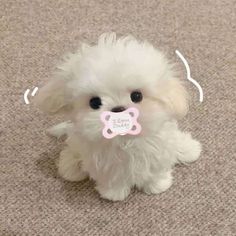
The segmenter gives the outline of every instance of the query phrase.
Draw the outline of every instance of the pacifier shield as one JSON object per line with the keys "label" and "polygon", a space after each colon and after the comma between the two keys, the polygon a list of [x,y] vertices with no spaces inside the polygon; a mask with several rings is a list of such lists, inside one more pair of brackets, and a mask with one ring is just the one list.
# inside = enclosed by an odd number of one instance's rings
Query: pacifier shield
{"label": "pacifier shield", "polygon": [[138,115],[139,117],[139,112],[137,108],[132,107],[122,112],[116,112],[104,111],[101,115],[101,120],[104,124],[104,128],[102,132],[104,137],[108,139],[110,139],[118,135],[124,135],[128,134],[135,135],[139,134],[141,131],[141,126],[137,121]]}

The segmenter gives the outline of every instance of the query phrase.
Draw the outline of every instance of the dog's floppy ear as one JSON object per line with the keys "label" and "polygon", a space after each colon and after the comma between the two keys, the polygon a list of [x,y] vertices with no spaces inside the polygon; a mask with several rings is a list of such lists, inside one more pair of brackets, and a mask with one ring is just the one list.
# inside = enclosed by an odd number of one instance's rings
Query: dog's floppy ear
{"label": "dog's floppy ear", "polygon": [[64,61],[58,66],[53,78],[43,87],[39,89],[39,91],[36,96],[34,102],[40,109],[48,113],[54,113],[64,111],[68,111],[72,106],[72,87],[68,85],[73,81],[72,70],[73,72],[73,66],[78,62],[80,53],[74,54],[68,54],[64,57]]}
{"label": "dog's floppy ear", "polygon": [[50,113],[55,113],[64,110],[64,108],[67,108],[70,104],[70,99],[68,95],[68,91],[66,85],[66,80],[62,78],[57,78],[53,79],[47,84],[43,87],[39,89],[39,91],[36,96],[34,101],[35,105],[45,112]]}
{"label": "dog's floppy ear", "polygon": [[175,78],[172,78],[161,82],[161,86],[157,86],[159,87],[158,92],[158,97],[162,102],[170,114],[177,118],[181,118],[185,116],[187,114],[188,110],[188,101],[189,99],[188,94],[183,84],[179,79]]}

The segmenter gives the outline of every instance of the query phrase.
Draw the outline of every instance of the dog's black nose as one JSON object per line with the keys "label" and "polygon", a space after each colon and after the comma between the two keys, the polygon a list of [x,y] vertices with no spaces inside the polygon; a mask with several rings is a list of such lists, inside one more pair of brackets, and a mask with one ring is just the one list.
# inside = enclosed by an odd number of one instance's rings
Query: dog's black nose
{"label": "dog's black nose", "polygon": [[125,107],[122,106],[118,106],[113,108],[110,110],[113,112],[121,112],[125,110]]}

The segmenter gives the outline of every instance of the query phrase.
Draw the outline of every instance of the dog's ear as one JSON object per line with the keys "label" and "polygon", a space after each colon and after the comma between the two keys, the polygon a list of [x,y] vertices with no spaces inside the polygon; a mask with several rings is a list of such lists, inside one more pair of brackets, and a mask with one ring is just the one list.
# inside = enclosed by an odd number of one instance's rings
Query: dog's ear
{"label": "dog's ear", "polygon": [[34,101],[35,105],[45,112],[50,113],[55,113],[64,110],[70,106],[70,99],[68,95],[68,91],[66,85],[66,80],[62,78],[57,78],[53,79],[47,84],[43,87],[39,89],[39,91],[36,96]]}
{"label": "dog's ear", "polygon": [[158,92],[157,90],[158,96],[157,94],[158,97],[162,102],[165,108],[172,115],[177,118],[181,118],[185,116],[187,114],[188,110],[188,103],[189,99],[188,94],[183,84],[179,79],[175,78],[172,78],[161,82],[160,86],[158,86]]}
{"label": "dog's ear", "polygon": [[80,54],[76,53],[77,54],[67,54],[64,58],[63,62],[59,65],[58,65],[53,77],[44,87],[40,88],[35,98],[34,103],[42,110],[48,113],[53,113],[69,111],[72,107],[72,86],[69,86],[73,79],[72,73],[74,64],[78,63],[79,58]]}

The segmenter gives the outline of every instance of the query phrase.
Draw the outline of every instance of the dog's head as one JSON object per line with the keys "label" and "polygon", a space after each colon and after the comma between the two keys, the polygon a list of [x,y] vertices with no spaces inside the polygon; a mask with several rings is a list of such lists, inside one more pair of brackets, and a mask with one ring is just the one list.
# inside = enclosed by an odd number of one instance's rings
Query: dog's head
{"label": "dog's head", "polygon": [[185,115],[188,109],[187,98],[187,93],[179,79],[174,74],[172,66],[167,60],[163,54],[147,42],[140,42],[132,37],[127,37],[116,39],[116,34],[105,34],[100,37],[97,45],[92,46],[83,45],[78,53],[72,54],[66,59],[65,63],[60,66],[57,78],[53,79],[49,84],[42,88],[38,94],[37,102],[43,110],[54,113],[64,109],[66,107],[70,107],[71,116],[76,126],[77,131],[82,134],[85,138],[95,140],[102,137],[102,131],[103,125],[100,119],[100,115],[104,111],[120,112],[130,107],[136,107],[140,113],[138,120],[142,127],[142,131],[141,135],[157,132],[161,125],[168,119],[181,117]]}

